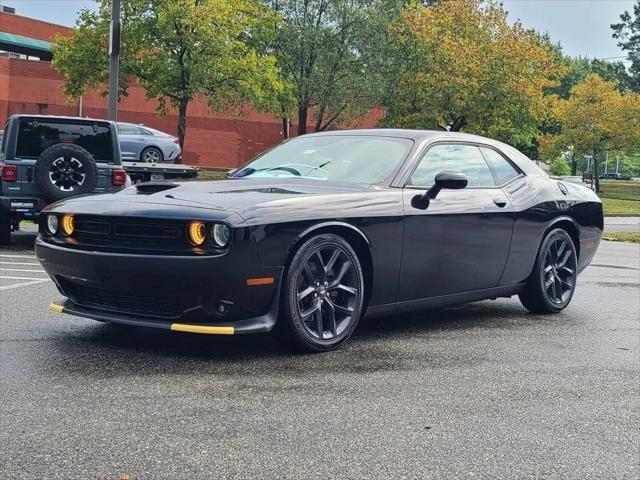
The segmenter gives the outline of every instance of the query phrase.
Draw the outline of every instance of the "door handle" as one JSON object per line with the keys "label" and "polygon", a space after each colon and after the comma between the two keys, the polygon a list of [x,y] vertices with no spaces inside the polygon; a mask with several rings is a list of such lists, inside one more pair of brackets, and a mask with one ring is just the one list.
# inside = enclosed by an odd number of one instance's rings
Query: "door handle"
{"label": "door handle", "polygon": [[493,201],[495,205],[501,208],[503,208],[506,206],[507,202],[505,199],[499,198],[494,198]]}

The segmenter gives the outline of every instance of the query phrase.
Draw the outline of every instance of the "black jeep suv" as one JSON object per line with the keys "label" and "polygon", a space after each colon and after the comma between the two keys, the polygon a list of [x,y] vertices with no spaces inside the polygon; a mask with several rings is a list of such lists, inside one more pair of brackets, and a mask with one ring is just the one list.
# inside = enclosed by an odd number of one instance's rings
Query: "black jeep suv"
{"label": "black jeep suv", "polygon": [[121,190],[127,182],[127,173],[122,167],[116,124],[110,121],[71,117],[28,115],[14,115],[6,121],[0,151],[0,244],[9,244],[12,230],[17,230],[22,219],[36,220],[38,212],[48,204],[74,196],[93,193],[107,193]]}

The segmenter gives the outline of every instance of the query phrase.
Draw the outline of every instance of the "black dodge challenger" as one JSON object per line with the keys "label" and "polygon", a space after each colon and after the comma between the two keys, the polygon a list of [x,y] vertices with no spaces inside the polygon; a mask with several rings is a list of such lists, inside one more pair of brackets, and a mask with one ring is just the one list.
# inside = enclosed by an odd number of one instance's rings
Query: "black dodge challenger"
{"label": "black dodge challenger", "polygon": [[206,334],[244,334],[277,330],[296,348],[314,352],[334,349],[351,336],[362,316],[392,314],[518,294],[525,308],[536,313],[558,313],[570,303],[579,273],[590,263],[599,244],[603,227],[602,205],[595,193],[581,186],[553,180],[515,148],[489,139],[460,133],[400,130],[358,130],[310,134],[284,142],[231,173],[226,181],[140,184],[116,193],[60,201],[42,212],[36,248],[37,257],[66,300],[50,305],[51,310],[101,321]]}

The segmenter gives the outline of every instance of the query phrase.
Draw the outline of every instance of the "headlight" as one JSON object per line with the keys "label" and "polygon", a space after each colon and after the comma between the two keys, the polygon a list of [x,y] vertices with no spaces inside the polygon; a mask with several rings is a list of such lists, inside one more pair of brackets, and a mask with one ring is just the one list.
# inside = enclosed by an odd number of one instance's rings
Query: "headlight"
{"label": "headlight", "polygon": [[229,242],[230,238],[230,230],[228,226],[224,224],[216,223],[211,229],[211,238],[214,245],[220,248],[227,246]]}
{"label": "headlight", "polygon": [[65,214],[62,218],[62,230],[65,235],[69,236],[73,233],[74,229],[74,220],[73,215],[69,214]]}
{"label": "headlight", "polygon": [[203,244],[206,239],[206,232],[205,223],[198,221],[194,221],[189,224],[188,229],[188,237],[190,242],[195,246],[199,246]]}
{"label": "headlight", "polygon": [[58,219],[56,215],[47,215],[46,217],[45,228],[45,232],[49,235],[55,235],[57,232],[59,224]]}

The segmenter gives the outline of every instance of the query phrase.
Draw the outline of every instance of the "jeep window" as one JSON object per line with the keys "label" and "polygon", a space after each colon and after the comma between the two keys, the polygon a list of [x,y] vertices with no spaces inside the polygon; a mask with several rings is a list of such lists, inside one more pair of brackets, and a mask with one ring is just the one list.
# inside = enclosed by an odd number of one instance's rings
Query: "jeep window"
{"label": "jeep window", "polygon": [[37,158],[46,148],[59,143],[73,143],[84,148],[93,156],[96,161],[113,161],[112,136],[111,129],[106,125],[101,125],[97,123],[70,123],[24,119],[20,121],[16,151],[16,156],[26,158]]}
{"label": "jeep window", "polygon": [[5,149],[7,141],[8,125],[9,122],[7,121],[4,126],[4,130],[0,132],[0,156],[4,156]]}

